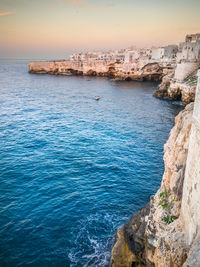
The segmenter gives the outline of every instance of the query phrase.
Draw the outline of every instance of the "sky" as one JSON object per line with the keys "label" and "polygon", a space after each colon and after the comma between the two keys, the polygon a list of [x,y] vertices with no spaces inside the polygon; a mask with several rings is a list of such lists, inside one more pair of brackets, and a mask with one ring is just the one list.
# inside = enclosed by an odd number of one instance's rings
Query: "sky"
{"label": "sky", "polygon": [[67,58],[71,53],[76,52],[96,50],[104,50],[124,48],[134,45],[140,47],[155,46],[159,46],[177,43],[184,41],[185,35],[189,33],[195,33],[200,32],[200,0],[0,0],[0,57],[21,58],[60,59]]}

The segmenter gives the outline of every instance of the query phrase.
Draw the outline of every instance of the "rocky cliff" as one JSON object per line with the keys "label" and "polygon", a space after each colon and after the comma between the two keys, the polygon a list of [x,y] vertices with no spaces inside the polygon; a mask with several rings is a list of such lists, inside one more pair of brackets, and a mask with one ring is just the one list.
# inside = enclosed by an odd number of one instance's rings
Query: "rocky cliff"
{"label": "rocky cliff", "polygon": [[106,61],[102,60],[94,61],[79,61],[63,60],[58,61],[46,61],[30,62],[29,67],[29,73],[40,74],[44,74],[63,75],[67,76],[72,75],[96,76],[107,77],[113,78],[117,80],[138,80],[142,81],[145,80],[160,81],[165,74],[169,72],[167,70],[171,68],[171,64],[166,64],[159,62],[159,63],[155,61],[149,60],[138,61],[131,70],[127,71],[124,69],[124,65],[121,63],[117,63],[113,61]]}
{"label": "rocky cliff", "polygon": [[196,34],[186,35],[185,42],[179,45],[179,50],[176,56],[176,65],[173,72],[171,74],[164,77],[158,89],[154,94],[155,97],[162,98],[167,98],[171,100],[175,100],[180,99],[183,103],[187,104],[194,101],[195,95],[195,91],[197,83],[197,71],[200,67],[200,34]]}
{"label": "rocky cliff", "polygon": [[[160,189],[154,196],[152,196],[150,201],[144,209],[133,215],[129,221],[116,232],[115,243],[111,253],[111,267],[152,266],[163,267],[200,266],[200,244],[199,240],[200,234],[200,202],[199,198],[200,186],[200,166],[199,162],[200,156],[200,89],[198,85],[197,87],[195,104],[191,103],[186,106],[175,119],[175,124],[171,132],[168,140],[164,147],[164,155],[165,169]],[[193,115],[193,106],[195,106]]]}
{"label": "rocky cliff", "polygon": [[175,68],[170,72],[162,78],[162,82],[161,83],[158,87],[158,89],[154,94],[155,97],[162,98],[166,98],[170,100],[180,100],[185,104],[187,104],[194,101],[195,96],[195,92],[197,84],[197,71],[200,65],[200,63],[198,62],[182,62],[178,64],[177,64]]}
{"label": "rocky cliff", "polygon": [[29,65],[29,73],[40,74],[44,74],[63,75],[67,76],[72,75],[77,75],[82,76],[80,75],[97,76],[105,76],[112,75],[113,69],[113,68],[112,64],[107,64],[107,63],[103,61],[93,62],[89,62],[85,63],[80,61],[60,60],[56,61],[46,61],[30,62]]}
{"label": "rocky cliff", "polygon": [[93,76],[108,77],[117,80],[123,80],[128,81],[132,80],[143,81],[147,80],[154,81],[161,81],[161,83],[158,87],[158,90],[154,94],[155,97],[162,98],[167,98],[171,100],[181,100],[186,105],[194,100],[197,81],[197,69],[200,63],[183,63],[176,65],[173,60],[171,63],[158,62],[154,60],[143,60],[141,59],[133,64],[130,71],[130,66],[128,67],[126,63],[117,63],[113,61],[98,60],[94,61],[73,61],[69,60],[51,61],[46,61],[30,62],[29,67],[29,73],[36,74],[46,74],[70,76],[72,75],[85,76]]}

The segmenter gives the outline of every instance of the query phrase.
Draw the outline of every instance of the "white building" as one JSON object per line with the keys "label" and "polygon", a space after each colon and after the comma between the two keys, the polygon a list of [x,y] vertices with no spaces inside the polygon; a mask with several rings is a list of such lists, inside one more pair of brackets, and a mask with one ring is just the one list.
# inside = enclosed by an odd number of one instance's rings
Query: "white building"
{"label": "white building", "polygon": [[179,52],[177,56],[177,61],[179,62],[183,60],[184,61],[200,61],[200,34],[191,34],[186,36],[185,43],[184,43],[181,45],[182,51]]}
{"label": "white building", "polygon": [[167,61],[172,59],[175,58],[178,51],[178,46],[176,45],[167,45],[169,46],[154,48],[154,46],[151,50],[151,58],[152,60]]}
{"label": "white building", "polygon": [[178,50],[178,46],[176,45],[170,45],[163,47],[164,49],[164,58],[171,59],[176,58],[176,57]]}
{"label": "white building", "polygon": [[124,49],[122,50],[118,50],[106,52],[99,51],[95,52],[90,52],[84,53],[74,54],[70,56],[70,60],[75,61],[95,61],[99,60],[106,61],[115,61],[119,63],[123,63],[125,58],[125,51]]}
{"label": "white building", "polygon": [[164,48],[159,47],[157,48],[158,47],[153,47],[151,50],[151,59],[154,60],[161,60],[164,56]]}
{"label": "white building", "polygon": [[134,62],[138,59],[139,59],[140,55],[139,51],[138,50],[134,50],[132,51],[128,51],[125,53],[124,62],[125,63],[127,64],[128,63],[130,64]]}

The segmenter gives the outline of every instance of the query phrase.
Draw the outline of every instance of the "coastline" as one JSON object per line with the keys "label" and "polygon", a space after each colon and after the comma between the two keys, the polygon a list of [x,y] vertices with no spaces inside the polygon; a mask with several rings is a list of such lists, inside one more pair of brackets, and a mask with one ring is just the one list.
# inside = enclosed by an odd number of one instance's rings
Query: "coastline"
{"label": "coastline", "polygon": [[[156,194],[151,199],[144,209],[133,215],[129,221],[117,231],[115,238],[115,243],[111,252],[111,260],[110,265],[113,267],[150,266],[163,267],[174,266],[178,267],[182,266],[186,267],[188,262],[195,260],[199,256],[192,252],[197,250],[198,243],[194,236],[192,240],[193,249],[190,249],[186,238],[185,221],[184,217],[182,213],[184,197],[183,192],[185,185],[185,173],[188,151],[191,142],[190,139],[191,128],[193,128],[192,117],[194,104],[198,110],[200,105],[196,102],[188,104],[185,108],[175,119],[175,125],[171,131],[169,139],[166,144],[164,157],[165,163],[165,170],[160,188]],[[190,90],[186,90],[186,99],[182,99],[182,103],[193,102],[194,98],[194,85],[187,84],[192,91],[192,97]],[[196,88],[196,96],[198,99],[200,92],[200,82]],[[163,200],[165,202],[170,206],[166,209],[160,204]],[[166,76],[159,85],[160,89],[166,82]],[[91,73],[84,75],[98,76],[97,74]],[[111,76],[107,73],[106,77],[112,78],[117,76]],[[50,72],[46,71],[44,73],[53,74],[51,68]],[[176,95],[170,100],[177,99]],[[172,80],[173,74],[171,76],[170,83]],[[75,75],[79,75],[77,72]]]}
{"label": "coastline", "polygon": [[198,252],[200,248],[199,239],[199,218],[200,216],[198,192],[200,184],[200,167],[198,163],[200,147],[200,138],[199,134],[200,122],[200,70],[199,72],[199,81],[196,90],[196,97],[195,102],[187,105],[184,110],[179,113],[175,119],[175,124],[171,131],[169,139],[165,145],[164,152],[165,169],[160,188],[144,209],[133,215],[129,221],[117,231],[113,248],[111,254],[111,267],[133,266],[166,267],[171,266],[178,267],[199,266],[200,256]]}
{"label": "coastline", "polygon": [[[162,155],[162,148],[172,126],[174,115],[184,107],[178,102],[172,103],[155,99],[151,96],[157,84],[153,82],[117,82],[104,78],[95,77],[91,78],[75,76],[70,77],[43,75],[31,75],[27,73],[27,62],[15,62],[11,65],[8,61],[2,67],[1,77],[3,78],[5,91],[1,90],[2,99],[9,99],[5,102],[6,108],[9,112],[2,116],[2,124],[6,131],[3,140],[14,148],[9,158],[2,157],[1,162],[8,162],[8,169],[16,171],[11,175],[3,174],[3,181],[9,181],[17,185],[17,190],[13,186],[6,197],[12,200],[12,195],[19,192],[20,200],[26,203],[23,209],[19,209],[15,212],[15,204],[7,209],[17,218],[11,234],[6,227],[2,229],[5,236],[5,250],[10,252],[15,251],[15,259],[9,258],[5,261],[15,265],[16,261],[20,263],[31,261],[37,264],[47,265],[45,256],[61,265],[74,266],[90,265],[95,266],[109,266],[110,254],[115,232],[120,225],[127,221],[130,215],[148,202],[149,196],[155,193],[159,185],[163,168]],[[24,241],[19,243],[16,251],[19,229],[23,232],[28,227],[34,229],[35,239],[28,235]],[[23,224],[19,223],[24,213],[34,220]],[[19,180],[18,169],[26,179]],[[101,98],[97,103],[93,97],[98,94]],[[2,145],[3,155],[7,154],[7,148]],[[2,226],[10,222],[9,218],[2,221]],[[43,247],[51,248],[44,256]],[[49,241],[49,237],[55,230],[56,234]],[[56,251],[63,251],[62,255],[58,254],[52,254]],[[16,127],[20,129],[19,135],[16,135]],[[26,170],[21,170],[21,161]],[[27,181],[30,181],[30,188],[27,188]],[[147,169],[151,161],[151,170]],[[30,239],[34,246],[29,246]],[[8,234],[11,238],[6,241]],[[23,161],[27,155],[27,162]],[[39,227],[42,219],[43,225]],[[44,194],[49,197],[44,199]]]}
{"label": "coastline", "polygon": [[[92,61],[88,60],[72,60],[37,62],[31,62],[29,65],[29,73],[34,74],[46,74],[70,76],[70,75],[81,76],[94,76],[107,77],[115,80],[124,81],[161,81],[156,91],[153,95],[158,98],[172,100],[181,100],[186,105],[184,110],[179,113],[175,120],[175,124],[171,131],[170,136],[164,148],[164,155],[165,169],[160,189],[157,192],[151,199],[144,209],[133,215],[129,221],[116,232],[115,243],[112,249],[110,266],[115,267],[130,267],[134,266],[141,267],[150,266],[162,267],[199,266],[190,264],[193,262],[200,263],[199,255],[196,253],[200,248],[198,240],[200,224],[200,203],[198,199],[198,190],[200,185],[199,176],[200,170],[198,164],[198,159],[200,148],[200,135],[198,135],[200,127],[200,72],[198,72],[200,65],[200,61],[199,54],[194,54],[191,48],[194,44],[198,46],[199,38],[199,34],[196,35],[186,36],[186,41],[179,52],[176,59],[172,59],[166,63],[161,60],[155,60],[148,58],[141,58],[133,63],[99,60]],[[191,38],[196,38],[196,43],[192,42]],[[198,211],[194,208],[195,204],[199,207]]]}
{"label": "coastline", "polygon": [[34,74],[45,74],[58,75],[69,76],[73,75],[78,76],[93,76],[106,77],[122,81],[142,81],[146,80],[153,81],[161,81],[166,72],[171,68],[165,64],[150,60],[146,60],[143,62],[138,63],[138,70],[130,72],[128,71],[126,72],[122,70],[122,64],[119,64],[114,61],[109,61],[99,60],[92,62],[84,61],[86,62],[79,62],[67,60],[62,60],[58,61],[44,61],[30,62],[29,67],[29,73]]}

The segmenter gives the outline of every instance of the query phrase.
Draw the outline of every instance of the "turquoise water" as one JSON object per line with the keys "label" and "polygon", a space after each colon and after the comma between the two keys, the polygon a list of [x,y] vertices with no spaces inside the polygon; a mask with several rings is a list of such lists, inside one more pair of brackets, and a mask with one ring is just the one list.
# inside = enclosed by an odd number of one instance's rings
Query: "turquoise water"
{"label": "turquoise water", "polygon": [[[177,102],[160,101],[151,96],[157,84],[149,82],[116,82],[101,78],[64,77],[44,75],[32,75],[27,73],[27,61],[10,62],[0,62],[0,196],[0,266],[108,266],[111,248],[116,229],[120,226],[135,212],[146,205],[151,195],[155,193],[159,186],[163,171],[163,146],[167,139],[175,116],[183,107]],[[98,102],[93,99],[95,95],[102,96]]]}

